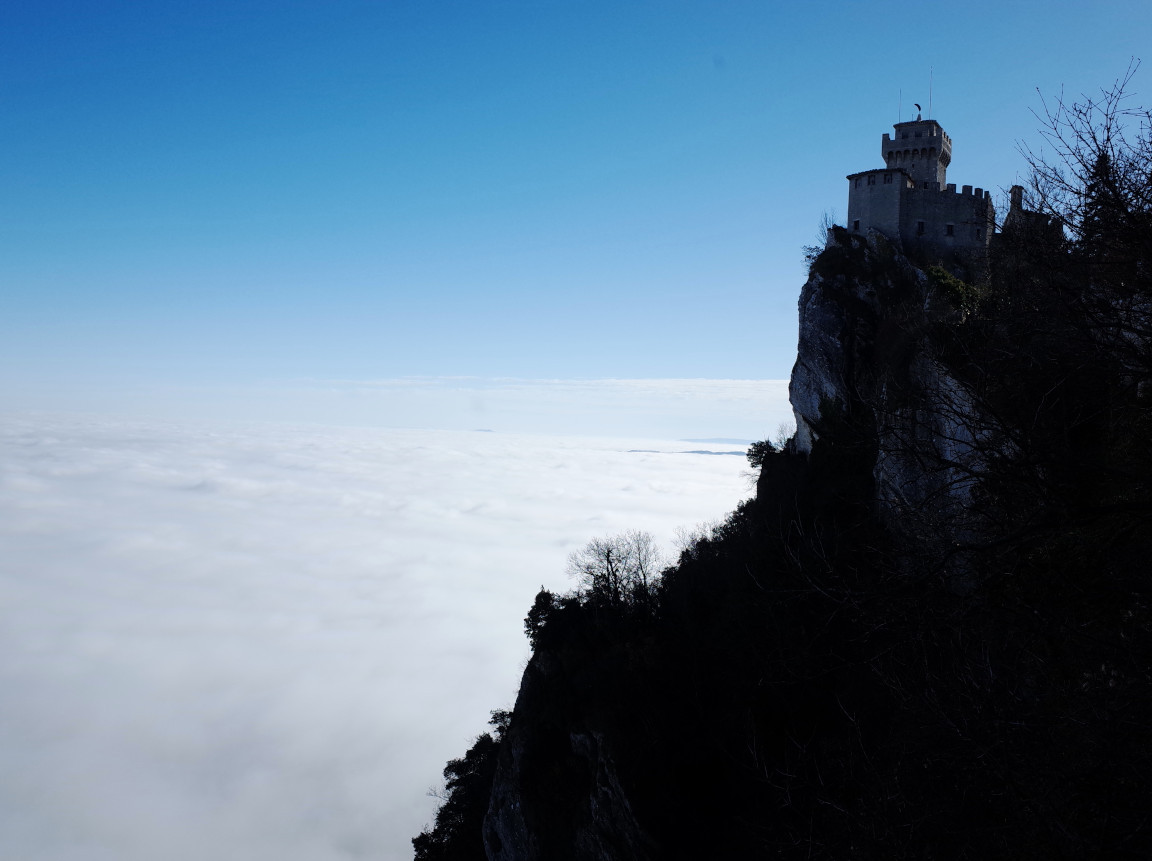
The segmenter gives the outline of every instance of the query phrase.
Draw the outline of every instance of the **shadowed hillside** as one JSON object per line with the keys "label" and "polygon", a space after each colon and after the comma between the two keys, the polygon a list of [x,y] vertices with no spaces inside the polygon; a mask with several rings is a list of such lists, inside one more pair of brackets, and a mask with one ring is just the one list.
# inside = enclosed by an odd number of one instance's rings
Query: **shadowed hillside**
{"label": "shadowed hillside", "polygon": [[1152,577],[1152,140],[1148,113],[1123,110],[1122,83],[1095,102],[1055,106],[1049,129],[1059,163],[1035,159],[1031,210],[1020,190],[986,260],[921,256],[878,234],[833,229],[800,294],[801,335],[791,389],[799,431],[786,445],[754,444],[748,455],[760,472],[756,495],[721,524],[696,536],[659,578],[645,568],[626,536],[589,545],[581,588],[568,595],[538,594],[525,623],[534,650],[513,712],[494,714],[495,729],[446,770],[449,796],[433,828],[414,839],[417,859],[906,858],[1143,858],[1152,854]]}

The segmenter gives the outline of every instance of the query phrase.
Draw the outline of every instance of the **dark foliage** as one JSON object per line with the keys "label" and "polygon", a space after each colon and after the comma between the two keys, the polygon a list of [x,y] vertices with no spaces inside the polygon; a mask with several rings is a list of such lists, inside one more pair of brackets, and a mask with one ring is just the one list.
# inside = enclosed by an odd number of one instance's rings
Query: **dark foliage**
{"label": "dark foliage", "polygon": [[766,440],[753,443],[747,451],[746,456],[753,469],[760,469],[764,465],[764,461],[773,454],[776,450],[772,442]]}
{"label": "dark foliage", "polygon": [[[977,409],[985,457],[962,465],[973,490],[965,528],[923,512],[912,531],[879,516],[872,481],[878,450],[877,419],[888,405],[860,397],[851,404],[829,404],[810,456],[760,442],[748,454],[760,473],[756,497],[687,548],[659,581],[645,582],[645,600],[593,601],[541,591],[524,622],[535,653],[511,730],[524,753],[519,779],[526,815],[553,859],[575,858],[573,811],[585,804],[590,779],[572,753],[571,733],[594,733],[611,752],[620,785],[654,858],[1058,859],[1152,857],[1152,325],[1152,207],[1144,168],[1152,163],[1147,124],[1135,143],[1125,142],[1112,115],[1101,138],[1082,126],[1100,114],[1060,105],[1054,130],[1086,147],[1058,175],[1067,188],[1052,188],[1052,166],[1036,170],[1045,212],[1007,226],[993,252],[990,281],[978,289],[940,268],[924,280],[963,314],[917,318],[917,282],[837,228],[811,268],[826,279],[849,277],[894,285],[890,319],[875,322],[885,341],[864,358],[896,373],[912,345],[925,342]],[[416,838],[417,859],[484,857],[479,830],[501,742],[483,735],[466,757],[448,764],[449,792],[435,829]]]}
{"label": "dark foliage", "polygon": [[495,728],[495,735],[487,733],[481,734],[463,758],[449,761],[444,770],[445,786],[440,807],[437,812],[434,828],[428,829],[413,839],[416,861],[482,861],[485,857],[481,840],[481,831],[495,772],[501,740],[511,718],[510,711],[497,710],[492,713],[490,724]]}

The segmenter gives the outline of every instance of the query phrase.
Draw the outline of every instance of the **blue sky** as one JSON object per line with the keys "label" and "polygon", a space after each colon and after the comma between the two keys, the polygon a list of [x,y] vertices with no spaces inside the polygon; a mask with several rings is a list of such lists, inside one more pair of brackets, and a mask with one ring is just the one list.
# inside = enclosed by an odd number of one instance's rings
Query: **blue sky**
{"label": "blue sky", "polygon": [[[57,405],[106,392],[253,386],[296,380],[375,380],[414,376],[542,379],[785,378],[795,354],[796,297],[804,277],[801,254],[826,209],[844,217],[847,173],[879,165],[879,137],[914,101],[927,105],[929,70],[934,72],[933,113],[954,139],[950,180],[996,189],[1012,185],[1022,167],[1015,141],[1035,140],[1037,91],[1075,93],[1109,83],[1152,42],[1152,12],[1145,2],[910,4],[900,8],[860,2],[357,2],[36,2],[6,3],[0,13],[0,393],[11,407]],[[1147,90],[1147,68],[1134,84]]]}

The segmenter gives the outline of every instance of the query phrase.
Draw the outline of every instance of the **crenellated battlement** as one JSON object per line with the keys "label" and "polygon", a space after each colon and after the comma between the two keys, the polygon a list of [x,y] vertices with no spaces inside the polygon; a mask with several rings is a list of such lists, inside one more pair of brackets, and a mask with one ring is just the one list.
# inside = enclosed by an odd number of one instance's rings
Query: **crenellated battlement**
{"label": "crenellated battlement", "polygon": [[947,183],[942,189],[938,182],[926,181],[918,183],[902,168],[891,169],[879,168],[847,175],[852,188],[858,188],[862,185],[894,185],[919,191],[938,192],[944,194],[954,194],[989,200],[991,199],[991,191],[969,185],[962,185],[958,191],[956,183]]}

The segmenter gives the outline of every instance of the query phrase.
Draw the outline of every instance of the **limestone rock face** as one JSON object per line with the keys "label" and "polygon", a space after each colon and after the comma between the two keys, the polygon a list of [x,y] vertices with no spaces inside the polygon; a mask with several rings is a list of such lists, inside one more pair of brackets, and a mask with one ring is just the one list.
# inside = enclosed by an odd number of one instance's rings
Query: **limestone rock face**
{"label": "limestone rock face", "polygon": [[795,445],[800,452],[809,453],[823,426],[822,407],[843,410],[852,402],[852,386],[859,358],[858,347],[873,345],[876,337],[876,322],[880,309],[873,285],[861,283],[856,279],[821,274],[814,270],[802,289],[799,301],[799,336],[797,358],[790,378],[789,393],[797,425]]}
{"label": "limestone rock face", "polygon": [[790,380],[790,397],[797,425],[795,450],[809,454],[821,438],[834,445],[836,436],[871,441],[871,475],[874,498],[880,510],[899,531],[918,532],[919,523],[951,521],[953,538],[977,527],[971,496],[987,450],[1001,448],[991,416],[983,415],[967,384],[949,370],[939,332],[963,315],[933,288],[931,279],[877,234],[861,237],[838,232],[814,267],[800,294],[798,356]]}

